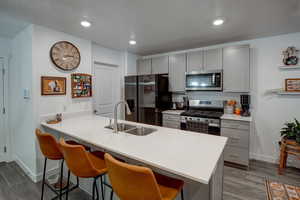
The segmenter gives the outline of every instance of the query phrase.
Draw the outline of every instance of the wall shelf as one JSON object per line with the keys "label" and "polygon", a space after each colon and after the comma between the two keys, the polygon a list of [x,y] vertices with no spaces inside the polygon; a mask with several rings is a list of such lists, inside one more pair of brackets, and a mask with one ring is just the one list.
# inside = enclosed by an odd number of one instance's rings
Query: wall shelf
{"label": "wall shelf", "polygon": [[300,95],[300,92],[290,92],[282,91],[278,91],[277,94],[280,95]]}
{"label": "wall shelf", "polygon": [[273,90],[269,90],[268,93],[271,93],[279,95],[300,95],[300,92],[288,92],[283,89],[271,89]]}
{"label": "wall shelf", "polygon": [[284,70],[287,69],[299,69],[300,71],[300,65],[293,65],[289,66],[281,65],[283,66],[279,66],[279,68]]}

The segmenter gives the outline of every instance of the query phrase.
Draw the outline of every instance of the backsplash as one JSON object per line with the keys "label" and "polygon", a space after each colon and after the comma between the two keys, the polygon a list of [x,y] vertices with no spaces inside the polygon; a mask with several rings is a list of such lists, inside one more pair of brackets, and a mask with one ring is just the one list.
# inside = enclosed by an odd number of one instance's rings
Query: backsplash
{"label": "backsplash", "polygon": [[230,100],[228,99],[233,100],[231,99],[238,101],[236,102],[240,102],[240,95],[246,93],[231,93],[215,92],[199,91],[196,91],[192,92],[188,92],[185,94],[173,93],[172,97],[172,101],[175,102],[179,102],[183,101],[183,97],[187,95],[190,100]]}

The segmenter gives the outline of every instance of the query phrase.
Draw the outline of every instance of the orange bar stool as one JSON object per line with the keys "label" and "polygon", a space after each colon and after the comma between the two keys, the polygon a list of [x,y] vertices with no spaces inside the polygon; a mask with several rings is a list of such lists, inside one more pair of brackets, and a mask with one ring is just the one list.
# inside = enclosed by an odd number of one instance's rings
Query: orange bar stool
{"label": "orange bar stool", "polygon": [[[107,153],[105,155],[105,161],[108,169],[108,173],[113,189],[121,200],[171,200],[175,199],[177,195],[181,192],[181,199],[184,200],[183,191],[183,187],[184,183],[183,181],[168,177],[158,174],[154,174],[151,169],[144,167],[126,164],[117,160]],[[113,191],[110,198],[113,199]]]}
{"label": "orange bar stool", "polygon": [[[60,139],[60,146],[64,156],[66,162],[69,169],[67,188],[69,185],[70,180],[70,170],[76,177],[85,178],[94,178],[93,185],[93,200],[95,199],[95,192],[98,200],[99,196],[97,185],[97,181],[100,177],[101,184],[102,200],[104,200],[104,185],[111,187],[103,181],[103,177],[107,172],[107,168],[104,159],[104,153],[99,151],[94,152],[90,152],[86,151],[82,145],[72,145],[65,143],[64,139]],[[68,191],[66,195],[66,200],[68,199]]]}
{"label": "orange bar stool", "polygon": [[[45,158],[44,163],[43,175],[41,200],[43,200],[44,192],[44,186],[46,185],[58,196],[54,197],[57,198],[59,195],[59,199],[61,199],[62,195],[66,193],[66,191],[63,192],[62,182],[63,180],[63,174],[64,158],[55,137],[52,135],[48,133],[42,133],[41,129],[36,129],[36,131],[35,131],[41,151]],[[60,189],[59,193],[51,186],[45,181],[46,172],[47,162],[48,159],[53,160],[59,160],[61,161],[60,172]],[[77,184],[69,190],[73,190],[78,187],[79,183],[78,177],[77,179]],[[71,140],[66,142],[73,144],[78,144],[77,142]],[[89,146],[85,148],[89,149]]]}

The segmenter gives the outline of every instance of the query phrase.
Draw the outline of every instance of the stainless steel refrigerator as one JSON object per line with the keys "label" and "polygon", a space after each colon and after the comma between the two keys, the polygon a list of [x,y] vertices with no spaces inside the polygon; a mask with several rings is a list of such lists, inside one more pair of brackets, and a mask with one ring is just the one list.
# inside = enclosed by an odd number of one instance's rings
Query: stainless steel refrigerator
{"label": "stainless steel refrigerator", "polygon": [[168,89],[169,88],[168,74],[161,74],[159,75],[154,75],[132,76],[125,76],[125,98],[132,112],[131,116],[126,114],[126,120],[148,124],[162,126],[162,111],[166,110],[171,108],[172,98],[171,94]]}

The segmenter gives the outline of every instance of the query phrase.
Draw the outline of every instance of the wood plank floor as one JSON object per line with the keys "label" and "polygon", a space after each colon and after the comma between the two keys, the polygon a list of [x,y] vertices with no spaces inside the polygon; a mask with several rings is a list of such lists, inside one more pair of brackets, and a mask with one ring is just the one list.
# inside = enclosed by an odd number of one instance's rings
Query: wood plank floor
{"label": "wood plank floor", "polygon": [[[248,171],[243,170],[230,167],[225,167],[224,172],[224,191],[223,200],[265,200],[266,198],[264,182],[265,178],[272,180],[277,180],[281,182],[300,186],[300,169],[288,168],[283,176],[277,175],[277,165],[272,164],[259,161],[251,161],[250,170]],[[15,162],[10,163],[0,163],[0,200],[31,200],[40,199],[41,187],[41,183],[36,184],[31,181],[18,166]],[[91,199],[89,195],[80,189],[77,189],[70,193],[70,200],[89,200]],[[54,196],[52,192],[47,189],[45,191],[45,199],[50,199]]]}

